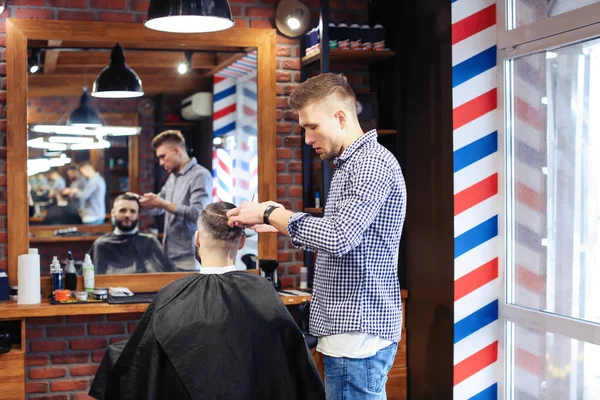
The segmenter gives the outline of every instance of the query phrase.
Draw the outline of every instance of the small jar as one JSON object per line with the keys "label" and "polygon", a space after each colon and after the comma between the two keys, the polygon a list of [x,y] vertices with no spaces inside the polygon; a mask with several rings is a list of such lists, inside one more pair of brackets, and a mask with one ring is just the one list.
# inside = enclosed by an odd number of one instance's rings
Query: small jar
{"label": "small jar", "polygon": [[75,292],[75,297],[77,301],[87,301],[88,299],[88,292],[86,291],[77,291],[79,292]]}
{"label": "small jar", "polygon": [[92,290],[90,294],[91,299],[94,300],[99,301],[103,301],[107,299],[108,295],[108,290],[104,288],[95,288],[97,289]]}
{"label": "small jar", "polygon": [[9,300],[16,301],[18,300],[18,286],[10,286],[9,289]]}

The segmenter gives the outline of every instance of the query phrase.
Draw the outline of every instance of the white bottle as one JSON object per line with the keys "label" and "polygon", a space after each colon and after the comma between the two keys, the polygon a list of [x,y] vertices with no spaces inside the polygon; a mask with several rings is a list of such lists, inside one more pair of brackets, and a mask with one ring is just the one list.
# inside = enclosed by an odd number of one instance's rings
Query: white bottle
{"label": "white bottle", "polygon": [[307,282],[308,272],[306,267],[301,267],[300,270],[300,289],[307,289]]}
{"label": "white bottle", "polygon": [[94,265],[93,265],[89,254],[86,254],[84,260],[82,267],[82,271],[84,283],[84,291],[91,292],[94,288],[94,277],[95,273],[94,269]]}

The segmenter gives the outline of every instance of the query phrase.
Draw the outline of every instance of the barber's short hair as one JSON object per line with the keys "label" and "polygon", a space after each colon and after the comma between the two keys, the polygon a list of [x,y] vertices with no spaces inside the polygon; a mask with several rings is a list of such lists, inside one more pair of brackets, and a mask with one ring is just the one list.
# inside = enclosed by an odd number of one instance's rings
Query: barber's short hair
{"label": "barber's short hair", "polygon": [[170,143],[178,146],[185,149],[185,139],[182,134],[180,130],[166,130],[154,137],[152,141],[152,145],[153,149],[156,149],[162,145],[166,143]]}
{"label": "barber's short hair", "polygon": [[214,239],[219,241],[228,242],[238,241],[243,234],[243,228],[231,227],[228,224],[228,220],[226,213],[230,210],[235,208],[236,206],[230,203],[221,201],[210,204],[201,211],[198,221],[198,229],[207,232]]}
{"label": "barber's short hair", "polygon": [[139,198],[136,196],[131,195],[127,194],[122,194],[118,196],[117,196],[114,201],[113,204],[113,208],[117,202],[122,200],[127,201],[132,201],[136,202],[138,206],[138,211],[141,207],[140,206]]}
{"label": "barber's short hair", "polygon": [[291,93],[288,99],[289,106],[294,110],[300,110],[307,106],[330,97],[335,97],[339,100],[351,104],[356,104],[356,96],[354,91],[348,82],[347,78],[343,74],[327,73],[322,73],[303,82]]}
{"label": "barber's short hair", "polygon": [[70,171],[72,170],[76,171],[79,169],[76,166],[71,164],[72,165],[67,166],[66,171]]}

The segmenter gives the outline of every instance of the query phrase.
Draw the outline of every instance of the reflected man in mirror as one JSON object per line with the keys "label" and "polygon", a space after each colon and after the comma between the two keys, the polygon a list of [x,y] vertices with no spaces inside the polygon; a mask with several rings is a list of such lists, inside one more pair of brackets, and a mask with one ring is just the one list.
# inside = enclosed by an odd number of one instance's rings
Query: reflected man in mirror
{"label": "reflected man in mirror", "polygon": [[106,216],[106,207],[105,203],[106,189],[106,183],[103,177],[96,171],[94,167],[88,160],[79,165],[79,170],[82,176],[86,178],[86,183],[83,189],[71,188],[64,189],[63,194],[71,197],[75,197],[81,201],[81,210],[82,220],[84,224],[96,225],[104,223]]}
{"label": "reflected man in mirror", "polygon": [[81,190],[85,187],[86,180],[79,172],[76,166],[71,165],[67,168],[66,172],[69,182],[69,188]]}
{"label": "reflected man in mirror", "polygon": [[140,233],[138,227],[140,205],[137,197],[125,194],[121,194],[115,200],[111,214],[114,225],[113,232],[106,234],[95,241],[89,251],[93,263],[96,269],[96,274],[125,274],[155,272],[175,272],[175,267],[169,258],[164,253],[161,245],[155,235]]}
{"label": "reflected man in mirror", "polygon": [[152,145],[156,152],[160,164],[169,174],[167,179],[159,194],[147,193],[139,197],[140,204],[145,209],[149,209],[153,215],[164,214],[163,246],[166,253],[180,270],[184,271],[199,270],[200,266],[194,255],[194,245],[193,240],[197,221],[200,213],[212,200],[212,175],[210,171],[198,164],[196,158],[190,158],[187,153],[185,140],[180,131],[172,130],[167,130],[156,136],[152,141]]}

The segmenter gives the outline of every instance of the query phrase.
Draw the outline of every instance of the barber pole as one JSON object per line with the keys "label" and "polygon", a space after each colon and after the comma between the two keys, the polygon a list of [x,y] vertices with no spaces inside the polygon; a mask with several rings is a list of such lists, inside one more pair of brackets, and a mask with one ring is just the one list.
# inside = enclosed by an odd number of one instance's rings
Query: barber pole
{"label": "barber pole", "polygon": [[454,265],[455,285],[454,324],[454,399],[498,399],[498,337],[499,333],[498,318],[499,279],[498,274],[499,253],[501,246],[498,237],[498,212],[502,206],[498,193],[498,174],[503,164],[498,153],[496,51],[496,9],[494,0],[452,0],[452,56],[453,104],[455,259]]}

